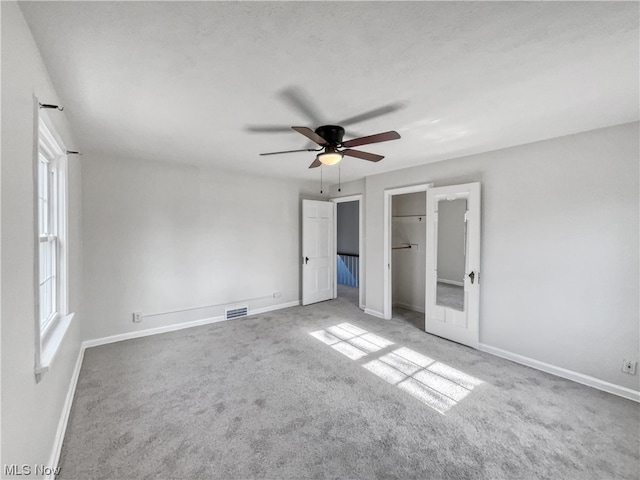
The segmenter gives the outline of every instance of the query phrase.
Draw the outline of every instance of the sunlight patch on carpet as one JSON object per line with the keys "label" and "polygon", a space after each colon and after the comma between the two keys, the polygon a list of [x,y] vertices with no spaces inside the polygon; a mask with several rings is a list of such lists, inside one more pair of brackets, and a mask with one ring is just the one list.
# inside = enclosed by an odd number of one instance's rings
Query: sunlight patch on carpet
{"label": "sunlight patch on carpet", "polygon": [[[445,414],[451,408],[464,399],[472,390],[484,382],[474,377],[405,347],[401,347],[372,359],[361,365],[366,369],[391,384],[408,393],[441,414]],[[379,355],[394,343],[349,323],[341,323],[320,331],[310,332],[312,336],[353,360],[359,360],[365,357]]]}
{"label": "sunlight patch on carpet", "polygon": [[329,327],[327,329],[309,333],[310,335],[333,348],[351,359],[356,360],[393,344],[393,342],[368,332],[347,322]]}

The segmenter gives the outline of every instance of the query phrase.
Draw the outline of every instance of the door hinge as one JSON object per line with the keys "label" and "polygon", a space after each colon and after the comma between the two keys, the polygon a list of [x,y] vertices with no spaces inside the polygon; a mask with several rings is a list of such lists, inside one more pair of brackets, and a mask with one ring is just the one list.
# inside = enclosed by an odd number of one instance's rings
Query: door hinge
{"label": "door hinge", "polygon": [[468,217],[469,211],[465,211],[464,218],[464,219],[465,224],[468,220]]}

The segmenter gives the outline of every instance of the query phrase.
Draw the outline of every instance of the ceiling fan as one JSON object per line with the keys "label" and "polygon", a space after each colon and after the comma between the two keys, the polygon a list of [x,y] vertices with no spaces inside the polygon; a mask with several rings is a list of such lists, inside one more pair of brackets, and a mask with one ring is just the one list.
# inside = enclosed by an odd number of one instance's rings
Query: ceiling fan
{"label": "ceiling fan", "polygon": [[[293,86],[284,89],[280,94],[281,98],[291,108],[304,116],[313,124],[321,126],[313,130],[307,127],[269,126],[249,126],[247,130],[254,133],[270,133],[291,132],[290,128],[302,134],[320,147],[276,152],[262,153],[261,156],[307,151],[320,152],[309,168],[315,168],[322,164],[333,165],[339,162],[345,155],[375,162],[382,160],[383,156],[351,149],[351,147],[399,139],[400,135],[395,130],[374,135],[355,138],[344,142],[345,129],[339,125],[323,125],[322,117],[311,100],[300,88]],[[403,103],[392,103],[342,120],[337,123],[347,126],[397,111],[405,106]]]}
{"label": "ceiling fan", "polygon": [[292,129],[305,136],[321,147],[314,149],[304,149],[264,153],[259,154],[262,156],[307,151],[320,152],[311,164],[309,168],[315,168],[323,164],[328,165],[334,165],[341,161],[344,155],[374,162],[382,160],[384,156],[358,150],[354,150],[349,147],[353,147],[392,140],[401,139],[400,135],[394,131],[390,131],[368,136],[342,141],[345,131],[343,127],[336,125],[323,125],[313,130],[307,127],[292,126]]}

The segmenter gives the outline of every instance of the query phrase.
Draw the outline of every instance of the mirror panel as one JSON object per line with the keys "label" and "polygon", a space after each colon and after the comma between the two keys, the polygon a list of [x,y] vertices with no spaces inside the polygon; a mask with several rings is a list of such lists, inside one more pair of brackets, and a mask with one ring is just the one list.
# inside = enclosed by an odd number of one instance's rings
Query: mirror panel
{"label": "mirror panel", "polygon": [[436,304],[442,306],[460,311],[465,311],[464,298],[464,282],[466,258],[466,230],[465,213],[467,209],[467,199],[448,200],[444,199],[438,202],[438,208],[437,271]]}

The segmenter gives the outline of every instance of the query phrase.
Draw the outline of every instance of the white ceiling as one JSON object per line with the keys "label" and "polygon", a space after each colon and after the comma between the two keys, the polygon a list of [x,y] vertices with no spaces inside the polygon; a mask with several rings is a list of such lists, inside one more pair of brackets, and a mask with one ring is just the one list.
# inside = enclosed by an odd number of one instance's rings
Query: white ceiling
{"label": "white ceiling", "polygon": [[[639,2],[157,2],[23,2],[20,6],[37,42],[75,134],[77,145],[85,154],[98,153],[234,169],[289,178],[317,179],[320,171],[307,169],[315,155],[311,152],[259,158],[260,152],[307,148],[309,142],[297,132],[253,133],[247,127],[300,125],[318,127],[294,102],[308,104],[323,125],[399,102],[403,109],[347,127],[347,138],[397,129],[403,139],[359,148],[387,156],[377,164],[349,157],[342,162],[342,180],[638,120],[639,114]],[[337,179],[337,167],[323,167],[325,180]]]}

